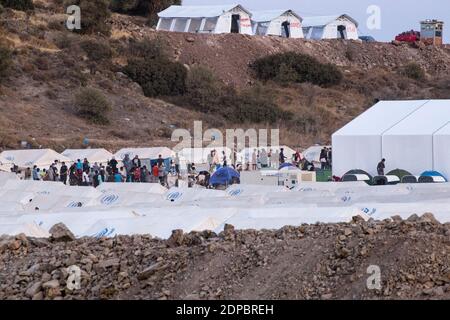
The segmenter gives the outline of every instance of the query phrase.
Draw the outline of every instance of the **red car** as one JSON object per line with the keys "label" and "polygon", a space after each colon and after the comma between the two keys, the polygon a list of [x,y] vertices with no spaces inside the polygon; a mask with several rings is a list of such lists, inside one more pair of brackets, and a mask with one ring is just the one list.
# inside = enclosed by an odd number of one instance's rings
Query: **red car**
{"label": "red car", "polygon": [[419,41],[420,41],[420,32],[411,30],[412,31],[404,32],[396,36],[395,39],[397,41],[404,42],[408,42],[413,43]]}

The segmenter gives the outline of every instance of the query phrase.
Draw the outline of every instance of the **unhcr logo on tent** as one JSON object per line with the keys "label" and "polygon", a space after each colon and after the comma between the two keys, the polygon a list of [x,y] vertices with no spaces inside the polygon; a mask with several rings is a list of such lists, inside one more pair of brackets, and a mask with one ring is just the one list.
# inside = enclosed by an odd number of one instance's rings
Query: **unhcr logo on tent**
{"label": "unhcr logo on tent", "polygon": [[243,190],[238,188],[239,189],[234,189],[229,191],[228,194],[231,196],[237,196],[243,193]]}
{"label": "unhcr logo on tent", "polygon": [[173,202],[174,201],[180,198],[183,194],[184,193],[178,192],[172,192],[167,195],[166,199]]}
{"label": "unhcr logo on tent", "polygon": [[119,200],[119,196],[114,194],[110,194],[102,197],[100,201],[102,202],[100,203],[107,205],[111,205],[115,203]]}
{"label": "unhcr logo on tent", "polygon": [[105,228],[103,229],[97,233],[92,236],[97,239],[104,237],[109,237],[115,232],[115,228]]}

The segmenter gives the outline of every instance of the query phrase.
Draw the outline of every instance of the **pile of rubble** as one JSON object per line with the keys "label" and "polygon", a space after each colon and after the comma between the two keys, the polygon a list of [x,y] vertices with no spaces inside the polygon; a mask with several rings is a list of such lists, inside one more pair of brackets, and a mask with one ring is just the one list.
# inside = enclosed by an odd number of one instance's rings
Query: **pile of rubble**
{"label": "pile of rubble", "polygon": [[0,299],[231,299],[450,299],[450,224],[440,224],[430,213],[419,217],[415,215],[406,220],[396,217],[382,221],[365,221],[357,216],[349,224],[322,224],[285,227],[276,231],[235,230],[229,224],[218,236],[210,231],[186,233],[176,229],[168,240],[155,239],[148,235],[125,236],[99,239],[89,238],[76,239],[62,224],[52,227],[50,239],[28,238],[22,235],[0,238]]}

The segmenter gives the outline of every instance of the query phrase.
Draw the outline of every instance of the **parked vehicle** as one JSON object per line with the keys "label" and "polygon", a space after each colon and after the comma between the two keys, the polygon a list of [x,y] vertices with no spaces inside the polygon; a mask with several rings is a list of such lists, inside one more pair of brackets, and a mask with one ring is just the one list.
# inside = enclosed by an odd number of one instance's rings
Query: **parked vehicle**
{"label": "parked vehicle", "polygon": [[364,42],[376,42],[375,38],[371,36],[361,36],[358,38]]}
{"label": "parked vehicle", "polygon": [[419,41],[421,36],[420,32],[412,30],[410,31],[404,32],[396,36],[395,39],[396,41],[403,42],[413,43]]}

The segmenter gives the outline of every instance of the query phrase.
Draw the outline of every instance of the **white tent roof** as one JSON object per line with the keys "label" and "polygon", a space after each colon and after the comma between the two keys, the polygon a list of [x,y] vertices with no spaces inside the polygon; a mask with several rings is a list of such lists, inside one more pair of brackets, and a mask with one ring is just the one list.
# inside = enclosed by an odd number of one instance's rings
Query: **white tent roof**
{"label": "white tent roof", "polygon": [[174,152],[170,149],[166,147],[154,147],[152,148],[125,148],[118,151],[115,155],[116,159],[123,160],[127,153],[132,160],[136,154],[141,159],[147,159],[154,160],[158,159],[161,154],[163,159],[174,157]]}
{"label": "white tent roof", "polygon": [[236,4],[230,4],[226,5],[212,5],[190,6],[185,6],[173,5],[157,14],[161,18],[200,18],[219,17],[224,13],[232,10],[237,7],[241,9],[251,15],[251,13],[240,5]]}
{"label": "white tent roof", "polygon": [[320,162],[320,156],[321,150],[325,147],[329,147],[331,146],[326,146],[314,145],[316,146],[312,146],[307,149],[302,153],[305,158],[310,162]]}
{"label": "white tent roof", "polygon": [[334,136],[347,135],[352,135],[356,134],[361,135],[376,135],[381,134],[401,121],[428,102],[428,100],[414,100],[410,101],[381,101],[376,104],[333,134]]}
{"label": "white tent roof", "polygon": [[74,162],[78,160],[78,159],[82,160],[86,158],[87,158],[90,163],[94,163],[96,162],[100,163],[104,163],[110,160],[113,156],[113,154],[106,150],[102,148],[100,149],[67,149],[61,154],[69,158]]}
{"label": "white tent roof", "polygon": [[0,155],[0,171],[5,171],[9,172],[12,165],[11,161],[3,157],[1,153]]}
{"label": "white tent roof", "polygon": [[[376,174],[376,165],[382,158],[386,159],[386,172],[397,168],[404,169],[416,175],[420,175],[423,171],[444,169],[449,172],[447,166],[438,163],[445,155],[447,148],[441,146],[448,144],[447,138],[441,139],[438,146],[439,133],[445,131],[450,122],[450,100],[413,100],[409,101],[381,101],[333,134],[333,174],[340,176],[352,169],[362,169],[373,175]],[[439,150],[445,149],[444,153],[440,152],[434,152],[433,147]]]}
{"label": "white tent roof", "polygon": [[50,149],[26,149],[24,150],[10,150],[2,152],[0,156],[20,167],[31,167],[35,165],[39,167],[43,167],[50,166],[56,159],[60,162],[65,162],[69,163],[72,161],[70,159]]}
{"label": "white tent roof", "polygon": [[268,22],[273,20],[287,13],[291,13],[301,21],[302,21],[302,19],[297,13],[292,10],[287,10],[279,9],[277,10],[270,10],[252,11],[252,20],[258,22]]}
{"label": "white tent roof", "polygon": [[331,23],[340,18],[346,18],[351,21],[358,27],[358,22],[351,17],[345,14],[341,15],[320,16],[307,17],[303,17],[303,27],[319,27],[327,25]]}
{"label": "white tent roof", "polygon": [[207,163],[208,154],[210,154],[212,150],[216,150],[220,159],[222,158],[222,152],[225,151],[226,156],[229,161],[231,154],[231,149],[226,147],[207,147],[205,148],[184,148],[178,152],[179,157],[188,162],[198,164],[202,164]]}

